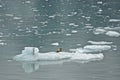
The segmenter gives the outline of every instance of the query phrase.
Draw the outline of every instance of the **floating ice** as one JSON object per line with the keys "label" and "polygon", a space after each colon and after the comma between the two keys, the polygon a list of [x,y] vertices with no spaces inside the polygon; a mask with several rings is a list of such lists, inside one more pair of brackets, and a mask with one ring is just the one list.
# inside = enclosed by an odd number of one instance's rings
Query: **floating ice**
{"label": "floating ice", "polygon": [[50,0],[46,0],[44,1],[48,1]]}
{"label": "floating ice", "polygon": [[120,30],[120,27],[106,27],[103,29],[108,30]]}
{"label": "floating ice", "polygon": [[17,55],[12,59],[19,61],[34,61],[45,60],[49,60],[47,61],[52,60],[58,60],[67,59],[71,57],[71,56],[72,55],[67,52],[62,52],[58,53],[54,52],[43,53],[39,53],[39,52],[38,48],[30,47],[25,47],[25,48],[22,52],[22,53],[23,54]]}
{"label": "floating ice", "polygon": [[34,26],[31,28],[35,29],[39,27],[38,26]]}
{"label": "floating ice", "polygon": [[120,33],[116,31],[109,31],[112,30],[119,30],[120,28],[120,27],[110,28],[111,27],[107,27],[103,28],[98,28],[93,31],[94,34],[104,34],[108,36],[115,37],[119,37],[120,35]]}
{"label": "floating ice", "polygon": [[103,59],[104,55],[102,53],[98,54],[88,54],[77,52],[77,51],[73,53],[67,52],[60,52],[58,53],[54,52],[40,53],[39,52],[38,48],[32,47],[25,47],[25,48],[22,52],[22,54],[16,55],[13,59],[17,61],[47,61],[45,60],[49,61],[62,60],[66,59],[64,60],[68,59],[69,60],[83,60],[88,61],[91,60],[89,61],[99,59]]}
{"label": "floating ice", "polygon": [[71,13],[66,16],[73,16],[77,14],[77,12],[71,12]]}
{"label": "floating ice", "polygon": [[107,31],[106,30],[99,28],[94,30],[94,34],[103,34]]}
{"label": "floating ice", "polygon": [[95,52],[107,50],[111,49],[111,46],[107,45],[87,45],[83,47],[85,48],[84,49],[88,51]]}
{"label": "floating ice", "polygon": [[76,30],[72,30],[72,33],[77,33],[77,31]]}
{"label": "floating ice", "polygon": [[15,15],[12,14],[6,14],[4,15],[11,17]]}
{"label": "floating ice", "polygon": [[90,25],[86,25],[85,28],[86,28],[90,29],[94,27]]}
{"label": "floating ice", "polygon": [[3,46],[7,45],[8,44],[4,42],[0,42],[0,45]]}
{"label": "floating ice", "polygon": [[13,17],[13,19],[17,20],[21,19],[21,17]]}
{"label": "floating ice", "polygon": [[88,43],[94,44],[98,45],[96,44],[112,44],[113,42],[99,41],[100,42],[96,41],[88,41]]}
{"label": "floating ice", "polygon": [[120,35],[120,33],[115,31],[109,31],[105,33],[107,35],[113,37],[119,37]]}
{"label": "floating ice", "polygon": [[39,22],[44,25],[48,23],[48,21],[42,21],[44,22]]}
{"label": "floating ice", "polygon": [[71,34],[64,34],[67,36],[71,36]]}
{"label": "floating ice", "polygon": [[111,49],[111,46],[107,45],[87,45],[82,48],[72,49],[69,50],[76,53],[85,53],[96,52],[100,52]]}
{"label": "floating ice", "polygon": [[89,61],[98,60],[102,60],[104,57],[105,56],[101,53],[98,54],[79,54],[73,55],[71,59],[74,60]]}
{"label": "floating ice", "polygon": [[98,1],[97,4],[103,4],[103,2],[102,1]]}
{"label": "floating ice", "polygon": [[47,17],[51,18],[55,18],[57,16],[55,15],[52,15]]}
{"label": "floating ice", "polygon": [[76,26],[74,27],[80,26],[74,23],[69,23],[69,26]]}
{"label": "floating ice", "polygon": [[24,3],[31,3],[31,1],[27,1]]}
{"label": "floating ice", "polygon": [[110,19],[109,22],[120,22],[120,19]]}
{"label": "floating ice", "polygon": [[4,6],[0,5],[0,8]]}
{"label": "floating ice", "polygon": [[58,46],[60,44],[57,42],[53,43],[50,45]]}

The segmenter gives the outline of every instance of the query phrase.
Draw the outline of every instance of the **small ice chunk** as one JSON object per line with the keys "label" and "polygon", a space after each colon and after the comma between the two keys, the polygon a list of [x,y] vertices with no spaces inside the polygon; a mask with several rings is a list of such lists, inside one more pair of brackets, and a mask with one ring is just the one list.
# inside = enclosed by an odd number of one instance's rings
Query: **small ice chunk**
{"label": "small ice chunk", "polygon": [[75,25],[75,23],[69,23],[69,26],[71,26]]}
{"label": "small ice chunk", "polygon": [[120,22],[120,19],[110,19],[109,22]]}
{"label": "small ice chunk", "polygon": [[60,44],[57,42],[53,43],[50,45],[58,46]]}
{"label": "small ice chunk", "polygon": [[92,28],[94,27],[90,24],[85,24],[85,28]]}
{"label": "small ice chunk", "polygon": [[11,17],[15,15],[12,14],[6,14],[4,15]]}
{"label": "small ice chunk", "polygon": [[106,44],[112,44],[113,42],[99,41],[100,42],[96,41],[88,41],[88,43],[94,44],[98,45],[96,44],[103,44],[101,45]]}
{"label": "small ice chunk", "polygon": [[38,28],[38,26],[34,26],[31,28],[35,28],[33,29]]}
{"label": "small ice chunk", "polygon": [[80,26],[74,23],[69,23],[69,26],[79,27],[77,26]]}
{"label": "small ice chunk", "polygon": [[103,34],[107,31],[106,30],[99,28],[97,29],[95,29],[93,33],[96,34]]}
{"label": "small ice chunk", "polygon": [[71,36],[71,34],[64,34],[67,36]]}
{"label": "small ice chunk", "polygon": [[0,41],[0,45],[3,46],[7,45],[7,43],[1,42]]}
{"label": "small ice chunk", "polygon": [[77,31],[76,30],[72,30],[72,33],[77,33]]}
{"label": "small ice chunk", "polygon": [[40,22],[40,23],[44,25],[48,23],[48,21],[44,21]]}
{"label": "small ice chunk", "polygon": [[102,4],[103,2],[102,1],[98,1],[97,4]]}
{"label": "small ice chunk", "polygon": [[0,9],[2,6],[3,5],[0,5]]}
{"label": "small ice chunk", "polygon": [[55,18],[57,16],[55,15],[52,15],[47,17],[51,18]]}
{"label": "small ice chunk", "polygon": [[21,17],[13,17],[13,19],[17,20],[21,19]]}
{"label": "small ice chunk", "polygon": [[103,29],[110,30],[120,30],[120,27],[106,27]]}
{"label": "small ice chunk", "polygon": [[113,37],[119,37],[120,35],[120,33],[115,31],[109,31],[105,33],[107,35]]}
{"label": "small ice chunk", "polygon": [[50,0],[46,0],[44,1],[48,1]]}
{"label": "small ice chunk", "polygon": [[27,1],[24,3],[31,3],[31,1]]}
{"label": "small ice chunk", "polygon": [[81,46],[81,44],[77,44],[77,46]]}

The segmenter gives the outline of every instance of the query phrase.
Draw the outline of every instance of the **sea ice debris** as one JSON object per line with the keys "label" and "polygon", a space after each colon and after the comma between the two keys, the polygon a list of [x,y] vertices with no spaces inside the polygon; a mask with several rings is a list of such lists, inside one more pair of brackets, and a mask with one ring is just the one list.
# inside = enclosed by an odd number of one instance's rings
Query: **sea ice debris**
{"label": "sea ice debris", "polygon": [[88,41],[88,43],[94,44],[98,45],[96,44],[112,44],[114,42],[110,42],[102,41]]}
{"label": "sea ice debris", "polygon": [[50,45],[58,46],[60,44],[57,42],[53,43]]}
{"label": "sea ice debris", "polygon": [[115,31],[109,31],[105,33],[107,35],[111,37],[119,37],[120,35],[120,33]]}

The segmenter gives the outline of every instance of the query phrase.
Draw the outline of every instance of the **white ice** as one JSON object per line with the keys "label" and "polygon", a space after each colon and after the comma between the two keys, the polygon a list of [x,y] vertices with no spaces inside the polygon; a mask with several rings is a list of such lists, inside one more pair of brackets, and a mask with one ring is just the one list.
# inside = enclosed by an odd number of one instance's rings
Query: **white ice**
{"label": "white ice", "polygon": [[[93,31],[94,34],[98,35],[98,34],[104,34],[111,37],[119,37],[120,36],[120,33],[116,31],[112,31],[112,29],[115,29],[115,28],[108,28],[108,27],[107,28],[97,28]],[[117,29],[120,29],[117,27]],[[110,29],[111,29],[111,30]]]}
{"label": "white ice", "polygon": [[110,42],[102,41],[88,41],[88,43],[95,44],[95,45],[99,44],[103,45],[101,44],[112,44],[114,42]]}
{"label": "white ice", "polygon": [[120,22],[120,19],[110,19],[109,22]]}
{"label": "white ice", "polygon": [[104,58],[104,55],[101,53],[97,54],[77,54],[72,56],[71,59],[73,60],[77,60],[86,61],[87,59],[87,61],[100,60]]}
{"label": "white ice", "polygon": [[120,33],[115,31],[109,31],[105,33],[107,35],[111,37],[119,37],[120,35]]}
{"label": "white ice", "polygon": [[107,50],[111,49],[111,46],[107,45],[87,45],[83,47],[85,48],[84,49],[87,51],[95,52]]}
{"label": "white ice", "polygon": [[96,52],[100,52],[111,49],[112,47],[109,45],[104,45],[98,44],[100,45],[87,45],[82,48],[72,49],[70,49],[70,51],[78,53],[87,53]]}
{"label": "white ice", "polygon": [[78,52],[80,51],[72,52],[60,52],[58,53],[54,52],[40,53],[39,52],[38,48],[30,47],[25,47],[25,48],[22,52],[22,54],[16,55],[13,59],[17,61],[47,61],[45,60],[49,61],[62,60],[66,59],[71,60],[85,60],[86,61],[91,60],[89,61],[99,59],[101,59],[99,60],[103,59],[104,55],[102,53],[96,54],[90,54],[89,52],[89,54]]}
{"label": "white ice", "polygon": [[13,17],[13,19],[17,20],[21,19],[21,17]]}
{"label": "white ice", "polygon": [[77,31],[76,30],[72,30],[72,33],[77,33]]}
{"label": "white ice", "polygon": [[67,36],[71,36],[73,34],[64,34]]}
{"label": "white ice", "polygon": [[107,31],[101,28],[96,28],[98,29],[95,29],[93,33],[96,34],[103,34]]}
{"label": "white ice", "polygon": [[57,42],[53,43],[50,45],[58,46],[60,44]]}

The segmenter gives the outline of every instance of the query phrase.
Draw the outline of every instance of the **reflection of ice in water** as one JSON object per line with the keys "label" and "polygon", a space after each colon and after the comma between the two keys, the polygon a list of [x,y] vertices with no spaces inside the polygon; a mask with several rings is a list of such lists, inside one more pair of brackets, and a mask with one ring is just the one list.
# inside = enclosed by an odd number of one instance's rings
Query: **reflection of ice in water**
{"label": "reflection of ice in water", "polygon": [[24,62],[23,61],[22,65],[25,72],[30,73],[35,71],[39,69],[39,64],[30,63]]}
{"label": "reflection of ice in water", "polygon": [[46,65],[59,65],[57,64],[61,65],[66,62],[71,62],[69,61],[80,63],[86,63],[92,61],[101,60],[105,57],[104,56],[101,52],[100,54],[94,54],[96,55],[90,54],[83,54],[79,55],[81,54],[74,55],[73,59],[72,57],[71,60],[65,59],[67,60],[63,60],[51,61],[40,61],[32,62],[26,61],[22,62],[22,66],[25,72],[27,73],[31,73],[36,71],[41,67],[39,66]]}
{"label": "reflection of ice in water", "polygon": [[24,70],[26,73],[30,73],[34,72],[39,69],[41,65],[53,65],[60,64],[61,65],[65,62],[69,62],[71,60],[62,60],[58,61],[41,61],[37,62],[39,61],[34,62],[30,62],[26,61],[27,62],[22,62],[22,66]]}

